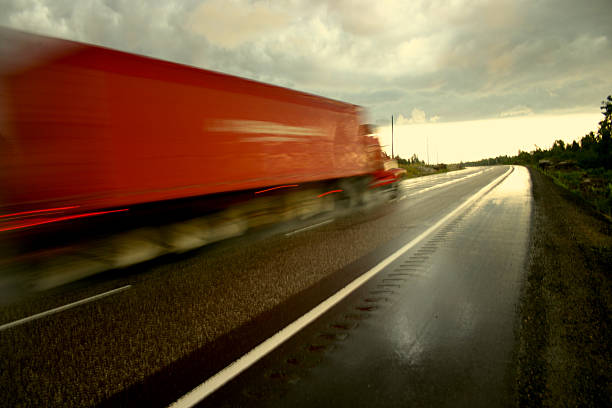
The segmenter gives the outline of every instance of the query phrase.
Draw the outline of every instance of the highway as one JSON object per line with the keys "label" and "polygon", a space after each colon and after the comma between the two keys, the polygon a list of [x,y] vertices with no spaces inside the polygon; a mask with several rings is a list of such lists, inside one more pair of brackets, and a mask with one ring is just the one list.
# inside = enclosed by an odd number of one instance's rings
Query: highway
{"label": "highway", "polygon": [[112,271],[26,297],[0,308],[0,392],[5,406],[90,406],[95,405],[202,406],[372,406],[485,406],[510,404],[515,313],[528,254],[531,210],[530,174],[522,167],[498,166],[471,169],[403,181],[396,199],[344,214],[329,214],[297,223],[280,225],[183,254],[168,256],[126,269]]}

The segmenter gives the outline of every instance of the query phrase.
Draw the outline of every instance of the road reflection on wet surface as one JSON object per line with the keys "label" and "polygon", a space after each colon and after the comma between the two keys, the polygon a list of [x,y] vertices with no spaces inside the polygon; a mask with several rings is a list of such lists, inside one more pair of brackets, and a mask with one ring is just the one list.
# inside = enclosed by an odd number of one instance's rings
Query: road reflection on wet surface
{"label": "road reflection on wet surface", "polygon": [[521,285],[524,278],[530,229],[531,209],[530,177],[525,168],[517,167],[502,182],[474,204],[427,237],[314,323],[241,375],[202,402],[202,406],[503,406],[513,404],[513,361],[515,313]]}

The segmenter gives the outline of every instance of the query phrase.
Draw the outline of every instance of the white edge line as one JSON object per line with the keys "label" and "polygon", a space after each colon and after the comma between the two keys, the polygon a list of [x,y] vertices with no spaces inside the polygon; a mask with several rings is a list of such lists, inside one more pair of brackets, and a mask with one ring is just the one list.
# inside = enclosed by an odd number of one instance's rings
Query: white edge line
{"label": "white edge line", "polygon": [[448,185],[456,183],[460,181],[464,181],[469,178],[476,176],[489,170],[490,169],[484,169],[459,178],[447,181],[443,183],[437,184],[433,186],[418,190],[413,193],[407,194],[406,197],[409,197],[417,195],[433,190],[444,187]]}
{"label": "white edge line", "polygon": [[452,211],[411,241],[389,256],[371,269],[354,280],[333,295],[293,322],[217,373],[170,405],[169,408],[187,408],[195,405],[263,357],[312,322],[398,258],[405,252],[414,246],[464,208],[485,194],[512,171],[513,166],[503,174],[481,189]]}
{"label": "white edge line", "polygon": [[8,323],[4,324],[0,326],[0,331],[32,321],[53,314],[90,302],[128,289],[132,286],[130,284],[125,286],[121,287],[87,298],[52,309],[36,314],[27,317]]}
{"label": "white edge line", "polygon": [[327,224],[334,221],[334,219],[329,219],[316,224],[311,225],[306,227],[301,228],[291,232],[285,234],[285,236],[290,236],[294,234],[308,230],[322,225]]}

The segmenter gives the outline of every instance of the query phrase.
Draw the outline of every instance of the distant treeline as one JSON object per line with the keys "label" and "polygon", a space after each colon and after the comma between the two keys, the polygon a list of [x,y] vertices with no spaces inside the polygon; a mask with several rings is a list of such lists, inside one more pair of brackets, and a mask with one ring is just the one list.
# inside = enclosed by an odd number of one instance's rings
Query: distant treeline
{"label": "distant treeline", "polygon": [[410,159],[406,159],[402,158],[398,155],[395,156],[395,160],[397,160],[398,164],[408,165],[411,164],[419,164],[423,165],[426,163],[422,160],[420,160],[416,154],[413,154],[411,158]]}
{"label": "distant treeline", "polygon": [[602,103],[601,107],[604,118],[599,124],[599,128],[596,133],[591,132],[582,137],[579,142],[575,141],[569,145],[560,140],[555,141],[551,148],[543,150],[536,146],[536,150],[529,152],[519,151],[517,156],[500,156],[467,163],[465,165],[516,164],[523,165],[536,164],[551,165],[556,165],[563,162],[574,164],[583,169],[594,169],[598,168],[608,170],[612,168],[611,132],[612,114],[612,96],[609,95]]}
{"label": "distant treeline", "polygon": [[514,164],[519,165],[533,165],[549,176],[558,184],[582,197],[594,205],[596,209],[608,216],[612,216],[612,142],[611,138],[612,118],[612,96],[608,96],[602,103],[601,107],[604,118],[599,124],[598,132],[591,132],[587,134],[578,141],[574,141],[570,144],[566,144],[561,140],[556,140],[550,149],[543,150],[538,147],[533,151],[529,152],[520,151],[516,157],[500,156],[469,163],[465,165]]}

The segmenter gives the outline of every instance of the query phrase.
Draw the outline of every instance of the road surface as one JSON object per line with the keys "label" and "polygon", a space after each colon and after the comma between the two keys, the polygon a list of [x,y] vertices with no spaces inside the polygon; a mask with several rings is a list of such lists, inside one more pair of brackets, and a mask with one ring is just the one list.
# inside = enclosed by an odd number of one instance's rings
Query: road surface
{"label": "road surface", "polygon": [[[529,176],[525,168],[504,166],[473,169],[405,181],[397,200],[348,215],[322,217],[299,224],[285,225],[207,247],[181,256],[170,256],[124,270],[107,273],[28,297],[2,307],[0,382],[5,404],[74,406],[95,405],[136,405],[163,406],[201,396],[188,392],[210,388],[204,381],[213,377],[226,384],[201,401],[205,406],[286,405],[394,406],[398,403],[418,405],[506,405],[510,400],[515,309],[524,272],[529,238],[531,203]],[[355,287],[286,340],[238,373],[232,381],[216,374],[348,286]]]}

